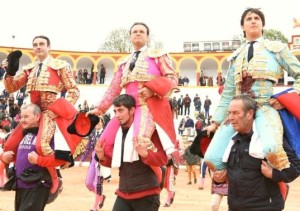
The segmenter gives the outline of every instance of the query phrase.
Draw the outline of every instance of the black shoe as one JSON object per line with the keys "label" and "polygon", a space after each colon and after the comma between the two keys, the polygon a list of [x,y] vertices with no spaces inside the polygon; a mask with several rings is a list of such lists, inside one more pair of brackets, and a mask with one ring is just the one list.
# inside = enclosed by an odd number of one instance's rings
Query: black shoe
{"label": "black shoe", "polygon": [[109,182],[111,181],[111,175],[109,175],[109,176],[104,178],[105,181],[106,179],[108,183]]}
{"label": "black shoe", "polygon": [[197,184],[197,179],[194,179],[194,184]]}
{"label": "black shoe", "polygon": [[189,182],[188,181],[187,185],[191,185],[193,183]]}
{"label": "black shoe", "polygon": [[170,204],[166,203],[165,202],[164,207],[170,207]]}
{"label": "black shoe", "polygon": [[47,199],[47,204],[49,204],[55,201],[59,194],[62,190],[62,182],[61,178],[57,178],[59,179],[59,183],[58,186],[57,191],[53,193],[49,193],[48,200]]}
{"label": "black shoe", "polygon": [[104,204],[106,197],[104,194],[103,197],[102,201],[99,205],[100,210],[104,205]]}
{"label": "black shoe", "polygon": [[170,204],[172,204],[174,202],[175,192],[173,192],[173,195],[171,199],[170,200]]}

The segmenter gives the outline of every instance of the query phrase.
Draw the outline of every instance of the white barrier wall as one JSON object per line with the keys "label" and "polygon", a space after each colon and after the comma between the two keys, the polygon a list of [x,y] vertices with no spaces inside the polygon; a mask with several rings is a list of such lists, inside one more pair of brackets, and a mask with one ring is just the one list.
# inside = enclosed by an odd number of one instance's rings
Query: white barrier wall
{"label": "white barrier wall", "polygon": [[[208,96],[212,103],[210,111],[210,114],[213,115],[216,108],[220,99],[220,95],[218,93],[218,87],[207,87],[193,86],[188,87],[180,87],[180,92],[172,94],[172,98],[175,95],[177,100],[182,94],[185,98],[186,94],[188,94],[192,101],[197,93],[200,98],[202,103],[201,110],[202,111],[204,110],[203,106],[206,95]],[[79,104],[83,105],[84,100],[88,101],[89,106],[93,105],[97,105],[104,94],[108,87],[107,85],[78,85],[80,92],[80,97],[78,101],[75,105],[77,109]],[[274,93],[277,93],[283,90],[290,88],[291,87],[286,86],[282,87],[274,87]],[[195,120],[194,113],[195,109],[193,103],[191,103],[190,112],[190,117]],[[175,129],[177,130],[179,122],[183,116],[179,116],[177,121],[175,119]],[[0,83],[0,93],[5,88],[2,81]],[[111,107],[108,112],[113,116],[112,108]],[[25,99],[28,103],[29,98]]]}

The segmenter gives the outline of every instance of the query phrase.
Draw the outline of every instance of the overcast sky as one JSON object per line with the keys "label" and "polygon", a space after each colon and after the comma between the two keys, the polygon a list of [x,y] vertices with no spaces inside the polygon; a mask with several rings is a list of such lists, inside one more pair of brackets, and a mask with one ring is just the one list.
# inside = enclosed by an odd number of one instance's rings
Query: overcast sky
{"label": "overcast sky", "polygon": [[156,40],[162,42],[167,50],[171,52],[183,52],[183,42],[188,41],[230,40],[234,35],[241,34],[240,21],[241,14],[248,7],[256,7],[261,8],[266,17],[266,29],[273,29],[280,30],[290,40],[292,34],[300,34],[300,28],[293,29],[293,17],[300,21],[300,15],[299,11],[300,5],[300,0],[286,0],[282,1],[270,0],[174,0],[80,0],[6,0],[1,2],[1,16],[2,18],[0,36],[0,46],[26,47],[31,48],[32,37],[42,34],[48,36],[52,43],[52,49],[59,50],[82,51],[87,51],[96,52],[104,41],[111,31],[120,27],[129,29],[133,22],[141,21],[146,23],[150,28],[150,30]]}

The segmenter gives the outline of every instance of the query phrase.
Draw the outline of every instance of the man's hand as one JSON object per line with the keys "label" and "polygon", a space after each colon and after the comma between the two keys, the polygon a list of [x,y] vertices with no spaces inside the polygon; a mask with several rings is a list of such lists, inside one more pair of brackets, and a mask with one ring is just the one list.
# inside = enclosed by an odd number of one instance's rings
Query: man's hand
{"label": "man's hand", "polygon": [[227,175],[227,169],[223,169],[221,170],[217,170],[213,171],[213,180],[218,183],[223,183],[227,181],[228,180]]}
{"label": "man's hand", "polygon": [[103,115],[103,113],[97,108],[96,108],[92,110],[87,112],[86,115],[87,116],[90,114],[97,115],[95,116]]}
{"label": "man's hand", "polygon": [[142,87],[144,88],[141,88],[138,92],[139,95],[145,100],[148,98],[152,97],[154,94],[154,92],[148,88],[146,87]]}
{"label": "man's hand", "polygon": [[217,129],[219,125],[216,123],[212,123],[212,124],[204,128],[205,129],[202,129],[207,131],[207,136],[210,137],[210,133],[215,132]]}
{"label": "man's hand", "polygon": [[100,161],[101,161],[105,160],[105,156],[104,152],[105,144],[103,141],[99,140],[100,141],[97,141],[94,149],[97,156]]}
{"label": "man's hand", "polygon": [[277,100],[278,99],[272,98],[269,100],[269,103],[274,109],[279,110],[286,108]]}
{"label": "man's hand", "polygon": [[270,179],[272,179],[272,175],[273,169],[267,162],[263,160],[261,166],[261,173],[266,177]]}
{"label": "man's hand", "polygon": [[5,151],[7,152],[3,152],[2,157],[2,161],[8,164],[13,161],[14,152],[12,151]]}
{"label": "man's hand", "polygon": [[148,155],[148,149],[147,149],[151,144],[151,143],[148,145],[139,143],[137,137],[135,137],[134,140],[134,147],[135,149],[142,158],[146,158]]}
{"label": "man's hand", "polygon": [[33,151],[29,153],[28,156],[28,161],[32,164],[37,164],[38,156],[38,154],[34,151]]}

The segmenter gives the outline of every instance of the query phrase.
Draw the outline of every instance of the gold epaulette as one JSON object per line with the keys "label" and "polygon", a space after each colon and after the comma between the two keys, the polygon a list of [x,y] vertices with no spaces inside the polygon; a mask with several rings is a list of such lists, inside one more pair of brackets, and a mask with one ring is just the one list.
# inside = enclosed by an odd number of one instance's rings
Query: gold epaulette
{"label": "gold epaulette", "polygon": [[50,63],[47,65],[49,66],[53,69],[57,70],[63,68],[67,66],[68,64],[65,60],[55,59],[51,59]]}
{"label": "gold epaulette", "polygon": [[161,49],[148,49],[147,51],[147,55],[151,58],[155,58],[160,57],[167,54],[167,52],[165,50]]}
{"label": "gold epaulette", "polygon": [[24,66],[23,65],[23,70],[28,70],[34,68],[35,64],[37,63],[35,62],[33,62],[28,64]]}
{"label": "gold epaulette", "polygon": [[264,47],[265,45],[266,49],[272,52],[277,53],[283,50],[286,46],[287,45],[279,41],[275,41],[265,40],[264,43]]}
{"label": "gold epaulette", "polygon": [[239,48],[234,51],[227,59],[228,62],[232,61],[234,58],[238,56],[243,48],[244,48],[246,44],[242,44]]}

